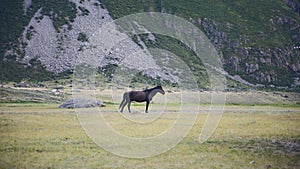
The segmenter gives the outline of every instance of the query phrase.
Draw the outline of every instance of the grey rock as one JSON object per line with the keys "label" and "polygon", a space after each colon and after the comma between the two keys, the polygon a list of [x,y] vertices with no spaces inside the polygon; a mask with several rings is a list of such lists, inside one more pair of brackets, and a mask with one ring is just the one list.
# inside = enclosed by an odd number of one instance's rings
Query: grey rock
{"label": "grey rock", "polygon": [[66,101],[58,107],[61,108],[81,108],[98,107],[102,107],[104,106],[102,101],[94,99],[82,98],[73,98],[71,99]]}
{"label": "grey rock", "polygon": [[283,0],[283,2],[295,12],[300,16],[300,2],[298,1],[297,3],[297,0]]}
{"label": "grey rock", "polygon": [[28,9],[31,5],[32,4],[32,0],[24,0],[23,6],[24,8],[24,13],[27,14]]}

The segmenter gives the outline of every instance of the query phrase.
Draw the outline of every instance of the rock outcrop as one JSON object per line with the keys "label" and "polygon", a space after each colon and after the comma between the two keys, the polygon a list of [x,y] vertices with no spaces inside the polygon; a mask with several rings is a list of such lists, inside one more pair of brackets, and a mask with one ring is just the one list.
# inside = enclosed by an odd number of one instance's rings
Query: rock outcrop
{"label": "rock outcrop", "polygon": [[[224,27],[224,23],[219,23],[211,19],[206,18],[202,19],[198,19],[198,23],[210,40],[219,51],[226,51],[226,55],[224,55],[223,61],[226,72],[227,71],[238,74],[245,74],[253,79],[256,83],[286,85],[292,85],[294,79],[290,79],[287,82],[287,74],[282,74],[282,72],[293,72],[294,75],[300,74],[300,61],[298,57],[300,56],[300,51],[296,48],[292,46],[283,46],[264,48],[253,46],[249,46],[250,39],[245,35],[240,35],[239,39],[231,38],[229,33],[218,29],[218,27]],[[299,22],[296,21],[284,16],[277,16],[270,19],[272,29],[276,30],[277,27],[288,27],[291,32],[291,39],[295,42],[300,42],[300,34],[295,30],[300,30]],[[225,23],[225,27],[229,28],[233,26],[231,23]],[[267,36],[262,33],[262,36]],[[294,76],[295,79],[298,76]]]}
{"label": "rock outcrop", "polygon": [[66,101],[59,106],[59,108],[82,108],[99,107],[104,107],[103,102],[100,101],[95,99],[79,98],[73,98],[71,99]]}
{"label": "rock outcrop", "polygon": [[289,7],[300,16],[300,2],[296,0],[283,0],[284,4],[285,2],[288,7]]}

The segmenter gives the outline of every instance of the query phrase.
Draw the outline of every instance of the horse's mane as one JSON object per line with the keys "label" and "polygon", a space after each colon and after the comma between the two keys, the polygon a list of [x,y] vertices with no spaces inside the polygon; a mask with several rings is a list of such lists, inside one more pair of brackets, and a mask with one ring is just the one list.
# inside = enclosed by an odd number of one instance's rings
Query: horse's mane
{"label": "horse's mane", "polygon": [[144,92],[151,91],[153,88],[149,89],[146,89],[142,91]]}
{"label": "horse's mane", "polygon": [[162,88],[159,84],[158,86],[148,89],[143,90],[144,92],[151,91],[155,89],[161,89]]}

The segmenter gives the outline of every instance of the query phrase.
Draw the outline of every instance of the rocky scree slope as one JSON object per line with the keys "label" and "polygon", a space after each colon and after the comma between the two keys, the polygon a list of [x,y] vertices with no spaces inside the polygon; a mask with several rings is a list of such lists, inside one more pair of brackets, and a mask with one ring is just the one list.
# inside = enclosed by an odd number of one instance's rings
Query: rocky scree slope
{"label": "rocky scree slope", "polygon": [[[207,2],[202,0],[196,1],[187,1],[176,0],[171,2],[162,0],[150,0],[143,2],[137,1],[81,0],[53,0],[45,2],[34,0],[25,0],[21,2],[14,0],[9,3],[17,3],[23,9],[14,12],[22,15],[26,19],[20,18],[24,26],[15,25],[10,28],[21,27],[23,33],[18,29],[19,35],[3,37],[1,44],[1,56],[2,72],[10,71],[4,68],[15,61],[23,64],[30,73],[37,67],[43,67],[49,72],[57,74],[74,69],[74,64],[79,54],[92,47],[90,38],[103,24],[108,23],[115,19],[137,12],[164,12],[177,15],[186,19],[198,26],[208,37],[220,53],[222,53],[225,73],[228,77],[249,85],[264,85],[287,86],[291,87],[300,85],[299,75],[300,71],[300,53],[298,48],[300,40],[299,2],[295,0],[251,1],[231,2],[211,1]],[[179,49],[178,43],[161,42],[157,35],[150,34],[147,38],[129,38],[107,51],[98,51],[101,56],[102,60],[96,64],[100,67],[105,68],[114,65],[121,64],[130,69],[138,69],[144,74],[175,82],[180,78],[175,76],[181,72],[169,73],[170,68],[163,68],[157,65],[147,49],[147,41],[156,42],[156,45],[166,46],[166,50]],[[123,59],[134,53],[143,52],[147,54],[135,59]],[[3,29],[1,33],[10,35],[11,31]],[[21,37],[19,38],[5,39],[8,37]],[[10,79],[3,75],[1,79]],[[183,52],[182,57],[185,57],[187,52]],[[201,74],[198,76],[205,76],[205,72]],[[3,14],[10,13],[3,10]],[[201,64],[201,62],[195,62],[193,64]],[[148,63],[145,65],[138,65],[141,63]],[[24,74],[22,78],[27,78]],[[199,70],[203,68],[198,66]]]}
{"label": "rocky scree slope", "polygon": [[[69,15],[59,16],[60,10],[55,13],[54,8],[45,9],[46,6],[41,5],[36,7],[37,11],[33,15],[29,22],[25,27],[17,49],[7,50],[5,54],[6,58],[10,57],[12,55],[18,55],[16,60],[28,67],[32,67],[31,60],[37,60],[49,71],[57,74],[74,69],[75,63],[84,52],[84,51],[92,48],[96,48],[90,40],[94,33],[98,31],[104,25],[112,22],[113,21],[107,10],[103,8],[100,1],[96,0],[69,0],[64,5],[68,7],[76,16],[70,17]],[[167,74],[161,67],[157,65],[151,55],[146,48],[143,49],[129,37],[128,38],[116,44],[110,49],[106,49],[101,51],[93,50],[100,58],[97,62],[91,63],[98,67],[105,67],[111,65],[122,65],[130,69],[135,69],[145,75],[149,75],[153,78],[160,78],[174,82],[178,82],[178,78],[170,73]],[[31,5],[34,6],[35,1],[28,1],[24,0],[24,14],[28,13]],[[62,23],[57,24],[55,21],[62,18]],[[134,53],[143,53],[139,55],[133,56]],[[22,54],[16,54],[18,50]]]}

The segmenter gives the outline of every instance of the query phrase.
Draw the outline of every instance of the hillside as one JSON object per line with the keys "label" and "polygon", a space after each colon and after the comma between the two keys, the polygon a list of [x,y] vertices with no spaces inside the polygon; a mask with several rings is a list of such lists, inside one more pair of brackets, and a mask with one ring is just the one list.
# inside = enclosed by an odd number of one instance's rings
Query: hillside
{"label": "hillside", "polygon": [[[104,24],[118,18],[139,12],[160,12],[172,14],[185,18],[203,31],[223,57],[222,61],[228,78],[254,86],[274,86],[287,89],[299,90],[300,80],[300,50],[296,47],[300,46],[300,18],[299,14],[300,4],[298,0],[261,0],[255,1],[245,0],[236,2],[215,0],[211,1],[199,0],[184,1],[180,0],[171,1],[163,0],[130,1],[116,0],[50,0],[46,1],[30,0],[2,0],[0,20],[2,25],[0,32],[1,45],[0,52],[0,67],[1,81],[20,81],[25,79],[39,81],[62,77],[70,74],[74,68],[74,62],[79,54],[92,45],[89,39],[92,34]],[[100,67],[99,72],[109,79],[115,68],[123,58],[133,52],[142,51],[141,43],[147,47],[154,47],[167,50],[177,54],[191,69],[193,74],[201,87],[208,86],[207,75],[201,62],[192,51],[174,39],[154,34],[156,43],[151,43],[147,36],[142,35],[129,38],[109,51],[100,51],[99,55],[103,55],[104,60],[96,66]],[[169,76],[175,76],[166,73],[156,64],[151,56],[143,58],[145,63],[153,63],[150,69],[140,69],[139,77],[136,81],[148,79],[148,75],[154,72],[155,76],[150,78],[160,78],[174,83]],[[122,64],[130,69],[139,69],[138,67],[134,67],[130,60]]]}
{"label": "hillside", "polygon": [[130,14],[137,12],[141,12],[154,11],[170,13],[187,19],[203,30],[217,49],[223,53],[223,62],[226,71],[233,75],[240,75],[243,79],[255,84],[260,84],[282,86],[289,86],[293,84],[299,84],[300,58],[300,50],[293,47],[299,46],[300,38],[299,2],[291,0],[287,1],[274,0],[270,1],[263,0],[255,1],[248,1],[246,0],[237,2],[219,1],[205,1],[201,0],[187,1],[147,1],[148,3],[129,1],[116,1],[102,0],[114,18],[118,18]]}

